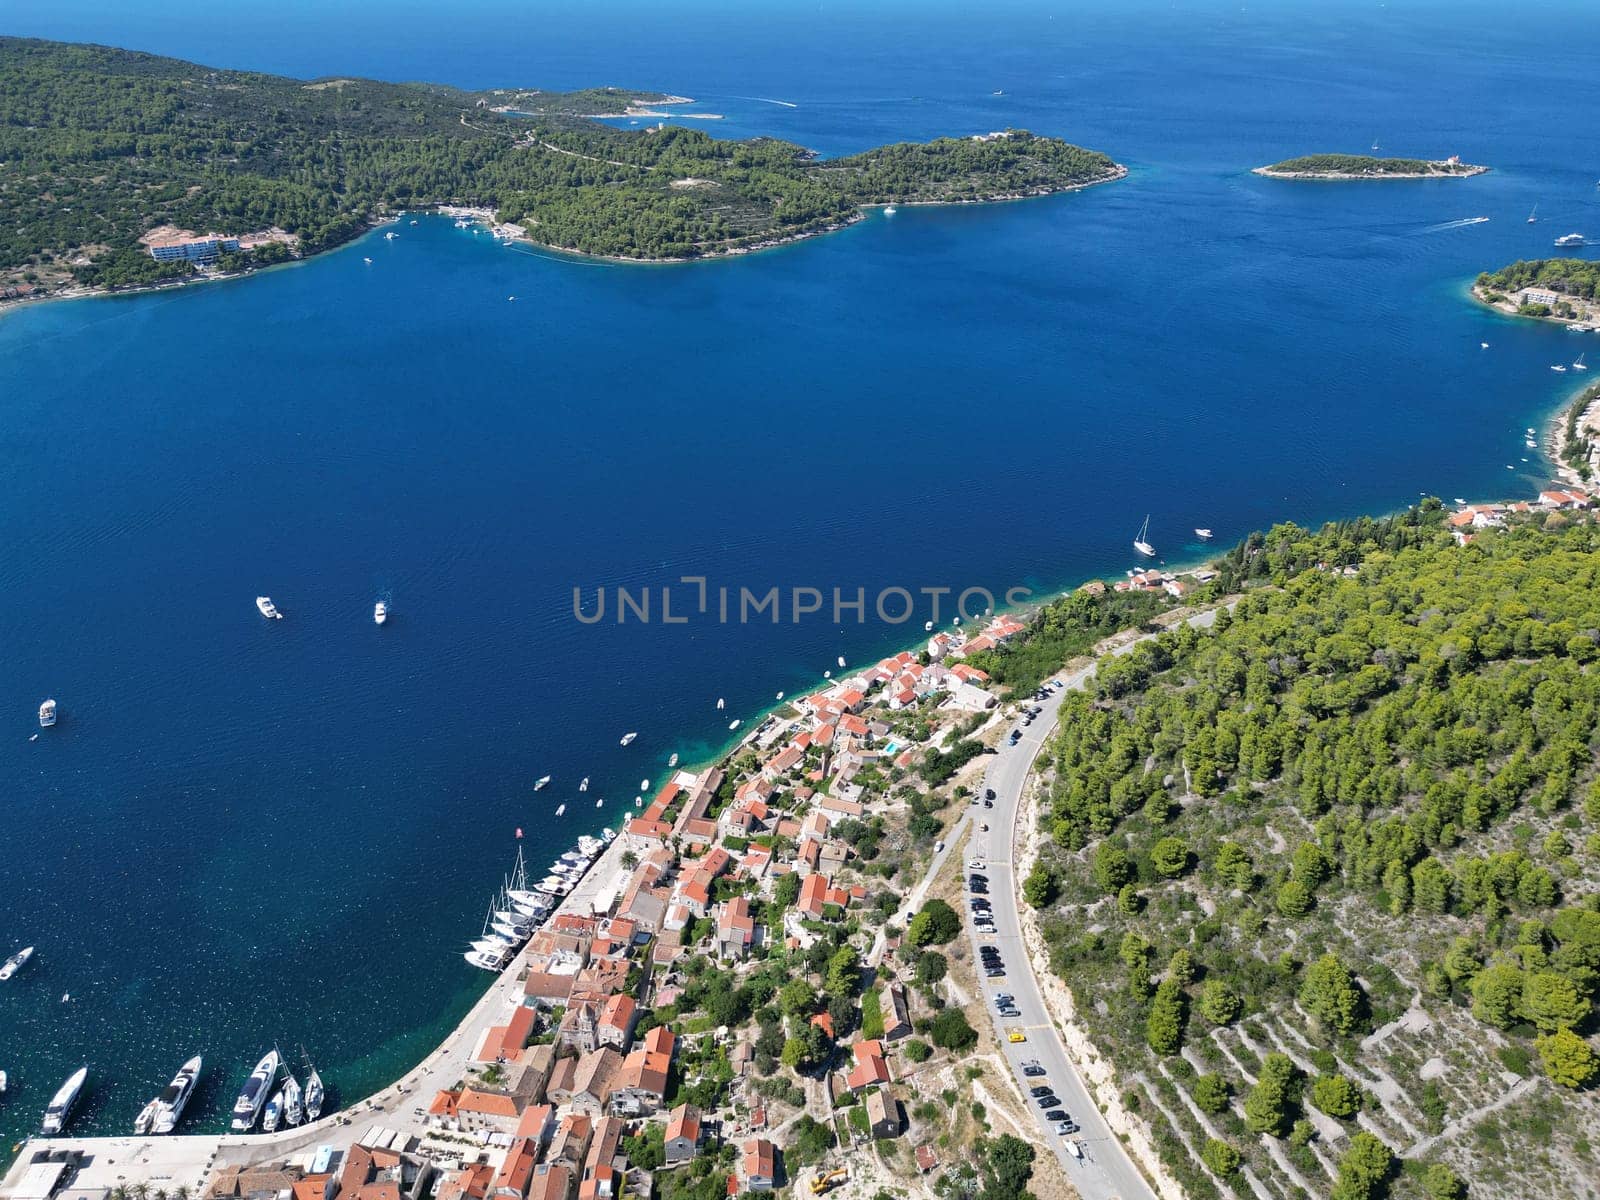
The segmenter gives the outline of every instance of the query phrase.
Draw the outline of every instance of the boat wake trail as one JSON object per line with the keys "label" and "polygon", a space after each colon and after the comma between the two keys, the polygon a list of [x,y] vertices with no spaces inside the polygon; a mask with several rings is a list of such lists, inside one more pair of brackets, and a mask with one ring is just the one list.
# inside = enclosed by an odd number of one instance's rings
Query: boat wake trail
{"label": "boat wake trail", "polygon": [[1420,233],[1432,233],[1486,223],[1491,219],[1486,216],[1482,216],[1449,221],[1423,228]]}
{"label": "boat wake trail", "polygon": [[799,107],[798,104],[782,100],[762,97],[739,96],[735,96],[731,98],[742,100],[765,103],[795,109]]}

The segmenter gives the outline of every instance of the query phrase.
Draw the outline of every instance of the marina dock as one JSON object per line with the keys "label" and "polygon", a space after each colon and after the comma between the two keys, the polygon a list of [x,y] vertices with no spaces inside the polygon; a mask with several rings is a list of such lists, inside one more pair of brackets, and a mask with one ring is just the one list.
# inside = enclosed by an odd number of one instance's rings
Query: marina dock
{"label": "marina dock", "polygon": [[[521,1002],[521,985],[527,947],[521,948],[447,1038],[404,1076],[376,1093],[316,1121],[274,1133],[29,1138],[0,1182],[0,1200],[41,1200],[55,1192],[65,1171],[38,1161],[43,1156],[76,1165],[76,1173],[62,1194],[77,1200],[98,1200],[113,1188],[141,1182],[170,1193],[184,1186],[192,1197],[201,1196],[204,1183],[218,1168],[251,1166],[314,1151],[321,1146],[346,1147],[374,1126],[420,1137],[425,1130],[428,1101],[439,1091],[454,1088],[467,1076],[473,1055],[490,1027],[502,1024]],[[607,845],[590,869],[550,914],[589,913],[594,900],[615,888],[627,839],[619,836]]]}

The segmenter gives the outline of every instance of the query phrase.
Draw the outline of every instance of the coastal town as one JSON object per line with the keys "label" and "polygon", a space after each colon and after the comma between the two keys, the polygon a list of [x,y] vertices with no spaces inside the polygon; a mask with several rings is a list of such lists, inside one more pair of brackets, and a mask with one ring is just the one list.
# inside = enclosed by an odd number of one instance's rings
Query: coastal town
{"label": "coastal town", "polygon": [[[1029,630],[1026,614],[998,614],[973,634],[956,627],[839,678],[767,715],[714,765],[676,770],[632,816],[587,844],[583,867],[521,949],[498,961],[495,983],[435,1054],[385,1091],[312,1123],[267,1134],[44,1138],[25,1143],[0,1186],[5,1200],[119,1200],[143,1192],[218,1200],[604,1200],[611,1197],[705,1198],[793,1189],[793,1194],[862,1197],[939,1193],[941,1179],[970,1169],[972,1148],[1001,1128],[1038,1138],[1026,1098],[1000,1092],[1013,1081],[981,1032],[983,976],[1004,985],[1004,964],[960,946],[961,847],[945,845],[968,808],[981,819],[994,805],[980,783],[984,757],[1023,738],[1037,713],[971,660],[1010,646]],[[1563,482],[1526,501],[1458,503],[1444,522],[1458,546],[1520,519],[1561,520],[1593,506],[1571,463],[1562,464]],[[1217,571],[1144,569],[1079,586],[1083,595],[1149,593],[1176,616]],[[975,873],[966,918],[981,936],[993,936],[993,917]],[[1071,1159],[1086,1154],[1071,1113],[1055,1129]],[[1035,1193],[1053,1195],[1055,1164],[1041,1155]]]}
{"label": "coastal town", "polygon": [[[876,1195],[887,1185],[970,1170],[970,1148],[995,1126],[1035,1137],[1023,1097],[996,1098],[1006,1072],[990,1070],[985,1092],[981,1037],[962,1011],[981,990],[970,954],[958,943],[960,879],[933,880],[935,863],[959,867],[942,840],[956,815],[993,806],[970,785],[1010,719],[1021,715],[1011,744],[1031,722],[969,658],[1007,645],[1027,628],[1016,616],[998,615],[977,632],[938,631],[925,644],[848,673],[766,717],[717,766],[677,771],[632,815],[442,1047],[388,1091],[309,1125],[258,1135],[51,1139],[28,1142],[0,1188],[7,1200],[107,1200],[139,1187],[212,1200],[422,1200],[590,1200],[617,1196],[714,1197],[794,1187],[796,1194]],[[1171,574],[1152,572],[1116,584],[1182,597],[1184,583]]]}
{"label": "coastal town", "polygon": [[1600,361],[1600,147],[1573,115],[1600,6],[1530,6],[1511,27],[1483,6],[1226,6],[790,6],[477,7],[251,0],[208,22],[171,3],[21,5],[0,35],[0,355],[9,385],[3,472],[7,859],[0,890],[0,1200],[1600,1200]]}

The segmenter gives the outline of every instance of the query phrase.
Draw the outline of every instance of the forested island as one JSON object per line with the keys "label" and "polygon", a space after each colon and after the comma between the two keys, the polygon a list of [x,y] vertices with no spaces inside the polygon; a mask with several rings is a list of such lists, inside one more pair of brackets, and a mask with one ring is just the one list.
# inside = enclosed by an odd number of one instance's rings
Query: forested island
{"label": "forested island", "polygon": [[[1216,579],[1190,602],[1225,603],[1211,629],[1178,626],[1101,662],[1090,692],[1069,694],[1040,768],[1040,855],[1022,886],[1084,1035],[1115,1067],[1124,1105],[1150,1126],[1164,1163],[1191,1197],[1329,1195],[1345,1200],[1449,1200],[1593,1194],[1570,1183],[1600,1177],[1596,1031],[1600,993],[1600,718],[1600,531],[1586,513],[1546,512],[1456,545],[1434,500],[1393,518],[1256,533],[1215,564]],[[1036,657],[1112,599],[1080,592],[1044,608],[1022,643],[972,659],[996,676],[1034,678]]]}
{"label": "forested island", "polygon": [[1565,323],[1600,320],[1600,262],[1573,258],[1556,258],[1519,261],[1494,271],[1479,274],[1472,291],[1476,298],[1505,312],[1528,317],[1552,319]]}
{"label": "forested island", "polygon": [[1486,173],[1489,167],[1463,163],[1454,157],[1443,160],[1424,160],[1408,158],[1380,158],[1375,156],[1330,153],[1297,157],[1254,169],[1252,173],[1273,178],[1309,180],[1346,180],[1413,179],[1463,177]]}
{"label": "forested island", "polygon": [[128,50],[0,37],[0,285],[77,283],[102,287],[147,284],[192,273],[191,263],[155,261],[139,241],[154,228],[230,234],[276,229],[289,236],[262,249],[229,255],[225,267],[284,257],[286,242],[303,254],[337,246],[391,212],[451,204],[491,210],[537,243],[583,253],[646,260],[684,259],[732,253],[834,229],[856,219],[863,205],[987,201],[1050,193],[1119,178],[1125,171],[1105,155],[1023,131],[888,146],[845,158],[821,160],[800,146],[770,138],[731,142],[681,128],[623,131],[582,115],[683,98],[611,88],[579,92],[485,91],[340,78],[312,81],[212,68]]}

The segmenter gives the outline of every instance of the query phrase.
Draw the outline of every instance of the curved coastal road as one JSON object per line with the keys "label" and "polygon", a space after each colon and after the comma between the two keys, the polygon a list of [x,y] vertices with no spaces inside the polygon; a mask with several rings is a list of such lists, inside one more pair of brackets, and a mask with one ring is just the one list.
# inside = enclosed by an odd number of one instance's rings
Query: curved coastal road
{"label": "curved coastal road", "polygon": [[[1068,1177],[1085,1200],[1155,1200],[1155,1194],[1105,1120],[1076,1071],[1050,1018],[1022,936],[1018,880],[1012,859],[1026,786],[1035,760],[1057,723],[1057,714],[1066,688],[1037,703],[1042,712],[1029,726],[1016,725],[1024,734],[1015,747],[1003,741],[985,776],[984,786],[996,792],[993,809],[975,809],[990,827],[987,833],[975,827],[968,852],[986,862],[996,933],[977,934],[967,917],[966,925],[980,974],[983,1005],[994,1024],[999,1044],[1026,1097],[1029,1088],[1047,1082],[1081,1130],[1069,1138],[1059,1137],[1030,1097],[1026,1102],[1040,1129],[1040,1142],[1054,1151]],[[977,946],[990,944],[999,950],[1006,972],[1004,978],[983,979]],[[1020,1018],[1000,1019],[993,998],[998,993],[1013,994]],[[1067,689],[1080,689],[1093,674],[1092,666],[1063,677]],[[1044,1077],[1024,1077],[1020,1066],[1024,1060],[1035,1060],[1046,1070]],[[1007,1040],[1009,1029],[1022,1028],[1027,1041],[1013,1044]],[[1068,1140],[1077,1143],[1084,1157],[1080,1160],[1067,1150]]]}
{"label": "curved coastal road", "polygon": [[[1023,735],[1014,747],[1004,740],[986,772],[983,786],[996,792],[992,809],[970,808],[967,816],[978,823],[968,845],[970,854],[985,861],[996,933],[980,935],[972,928],[970,910],[963,920],[973,946],[984,1006],[994,1024],[1000,1046],[1026,1097],[1029,1088],[1047,1081],[1081,1131],[1066,1139],[1056,1134],[1030,1096],[1027,1103],[1040,1128],[1042,1144],[1051,1146],[1083,1200],[1156,1200],[1156,1194],[1107,1123],[1068,1056],[1060,1036],[1051,1022],[1023,937],[1019,904],[1021,882],[1014,871],[1013,849],[1019,842],[1025,787],[1041,749],[1058,724],[1058,710],[1068,690],[1081,690],[1094,674],[1093,665],[1057,678],[1064,685],[1042,701],[1024,701],[1042,709],[1030,726],[1014,725]],[[999,950],[1007,974],[1001,979],[982,978],[979,945],[993,945]],[[1021,1017],[1000,1019],[993,998],[998,993],[1011,993]],[[1201,629],[1213,624],[1215,609],[1188,617],[1186,623]],[[1020,1068],[1024,1060],[1036,1060],[1047,1072],[1043,1077],[1025,1077]],[[1111,650],[1120,655],[1156,635],[1146,634]],[[1013,1044],[1006,1039],[1009,1029],[1022,1028],[1027,1041]],[[1084,1157],[1080,1160],[1066,1148],[1069,1140],[1077,1143]],[[959,840],[959,829],[948,834],[952,853]]]}

